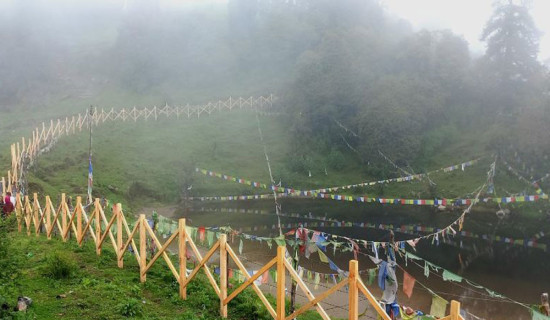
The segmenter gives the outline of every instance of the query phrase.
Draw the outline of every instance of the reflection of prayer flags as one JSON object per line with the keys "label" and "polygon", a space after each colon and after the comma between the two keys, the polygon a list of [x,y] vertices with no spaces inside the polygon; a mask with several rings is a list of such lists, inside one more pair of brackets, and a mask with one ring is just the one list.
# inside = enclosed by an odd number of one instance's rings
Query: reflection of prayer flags
{"label": "reflection of prayer flags", "polygon": [[415,279],[411,276],[405,271],[404,272],[403,287],[403,291],[407,296],[409,298],[411,297],[415,283]]}
{"label": "reflection of prayer flags", "polygon": [[238,249],[240,255],[242,254],[243,246],[243,242],[241,238],[240,241]]}
{"label": "reflection of prayer flags", "polygon": [[274,283],[278,282],[277,281],[277,274],[276,270],[271,270],[270,268],[269,273]]}
{"label": "reflection of prayer flags", "polygon": [[199,238],[200,242],[204,242],[205,238],[205,227],[199,227],[198,232],[199,230]]}
{"label": "reflection of prayer flags", "polygon": [[445,317],[446,313],[446,309],[448,302],[442,298],[436,295],[433,295],[432,300],[432,302],[430,310],[430,315],[438,317]]}
{"label": "reflection of prayer flags", "polygon": [[542,314],[536,310],[532,309],[531,308],[532,314],[532,320],[550,320],[550,317],[547,316]]}
{"label": "reflection of prayer flags", "polygon": [[318,250],[319,258],[322,261],[320,262],[329,263],[328,257],[320,250]]}
{"label": "reflection of prayer flags", "polygon": [[424,271],[424,275],[427,277],[429,277],[429,268],[428,263],[429,262],[425,261]]}
{"label": "reflection of prayer flags", "polygon": [[210,248],[213,244],[214,240],[214,232],[210,231],[207,231],[206,233],[207,243],[208,241],[208,245]]}
{"label": "reflection of prayer flags", "polygon": [[317,290],[318,288],[318,286],[320,282],[320,274],[316,272],[315,274],[314,283],[315,284],[314,289]]}
{"label": "reflection of prayer flags", "polygon": [[462,277],[459,276],[453,273],[446,270],[444,270],[442,276],[444,281],[451,281],[458,282],[462,282]]}

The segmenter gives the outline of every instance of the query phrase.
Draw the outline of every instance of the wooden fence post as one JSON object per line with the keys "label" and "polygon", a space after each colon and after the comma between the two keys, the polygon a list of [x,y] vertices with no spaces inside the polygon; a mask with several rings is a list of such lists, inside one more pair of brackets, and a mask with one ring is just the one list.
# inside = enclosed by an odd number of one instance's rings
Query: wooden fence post
{"label": "wooden fence post", "polygon": [[285,301],[286,303],[285,294],[285,288],[286,290],[285,281],[285,269],[284,262],[286,250],[286,246],[278,246],[277,251],[277,278],[276,301],[276,320],[285,320]]}
{"label": "wooden fence post", "polygon": [[25,214],[24,214],[27,231],[27,235],[30,236],[30,228],[32,224],[32,212],[29,212],[30,203],[29,202],[29,196],[27,195],[25,195],[25,199],[24,210]]}
{"label": "wooden fence post", "polygon": [[227,247],[226,249],[227,243],[227,234],[221,234],[220,239],[220,313],[222,318],[227,318],[228,314],[227,304],[224,304],[224,301],[227,297]]}
{"label": "wooden fence post", "polygon": [[3,176],[1,180],[2,194],[2,201],[5,198],[6,194],[6,184],[5,179]]}
{"label": "wooden fence post", "polygon": [[37,193],[33,193],[33,218],[35,229],[35,233],[37,237],[39,234],[40,228],[39,230],[40,222],[39,211],[38,198]]}
{"label": "wooden fence post", "polygon": [[184,285],[187,279],[187,272],[186,268],[187,262],[186,241],[186,229],[185,227],[186,223],[185,219],[179,219],[178,230],[179,260],[179,271],[180,277],[179,288],[179,292],[180,298],[185,299],[187,298],[187,293],[186,288]]}
{"label": "wooden fence post", "polygon": [[451,301],[450,316],[450,320],[459,320],[460,318],[460,302],[453,300]]}
{"label": "wooden fence post", "polygon": [[46,206],[45,210],[46,220],[46,231],[47,239],[51,239],[51,234],[48,233],[49,228],[50,230],[51,222],[51,201],[50,196],[46,196]]}
{"label": "wooden fence post", "polygon": [[79,246],[82,246],[82,244],[84,236],[82,228],[82,211],[80,207],[78,207],[76,208],[77,220],[77,230],[76,234],[77,242]]}
{"label": "wooden fence post", "polygon": [[100,207],[99,198],[96,198],[94,204],[95,221],[96,227],[96,251],[97,255],[101,255],[101,245],[100,241],[101,237],[101,226]]}
{"label": "wooden fence post", "polygon": [[61,233],[63,242],[65,242],[67,241],[67,237],[65,236],[67,227],[67,218],[66,201],[66,197],[65,193],[62,193],[61,201],[62,219],[62,231]]}
{"label": "wooden fence post", "polygon": [[146,271],[145,273],[146,265],[146,257],[147,253],[146,246],[146,228],[145,223],[147,223],[146,218],[144,214],[140,214],[140,217],[138,222],[140,225],[139,224],[140,237],[139,235],[140,241],[140,281],[142,283],[146,281]]}
{"label": "wooden fence post", "polygon": [[123,254],[122,249],[123,243],[122,236],[123,230],[122,207],[120,203],[117,203],[114,207],[116,211],[117,219],[117,249],[118,259],[117,264],[119,268],[123,268]]}
{"label": "wooden fence post", "polygon": [[349,263],[349,278],[348,276],[349,282],[349,315],[348,320],[358,320],[358,289],[357,285],[358,267],[358,260],[350,260]]}

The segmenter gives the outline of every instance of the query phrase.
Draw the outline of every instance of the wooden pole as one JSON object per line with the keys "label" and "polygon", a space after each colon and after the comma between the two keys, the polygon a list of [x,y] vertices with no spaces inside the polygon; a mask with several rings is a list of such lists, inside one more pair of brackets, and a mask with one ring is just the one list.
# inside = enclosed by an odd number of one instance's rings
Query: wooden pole
{"label": "wooden pole", "polygon": [[276,320],[285,320],[285,288],[286,290],[285,281],[285,268],[284,263],[286,248],[286,246],[278,246],[277,251],[277,278],[276,301]]}
{"label": "wooden pole", "polygon": [[187,242],[186,235],[186,231],[185,226],[186,224],[185,219],[179,219],[178,228],[179,260],[179,269],[180,277],[179,290],[180,298],[185,299],[187,298],[187,293],[185,285],[187,279],[186,268],[187,263],[186,240]]}
{"label": "wooden pole", "polygon": [[450,316],[450,320],[459,320],[460,318],[460,302],[453,300],[451,301]]}
{"label": "wooden pole", "polygon": [[5,197],[6,195],[6,184],[5,179],[3,176],[1,180],[2,192],[2,202]]}
{"label": "wooden pole", "polygon": [[79,246],[82,246],[82,241],[83,243],[84,236],[82,228],[82,211],[79,205],[76,209],[77,219],[77,230],[76,235],[77,241]]}
{"label": "wooden pole", "polygon": [[51,234],[47,232],[50,228],[51,224],[51,201],[50,196],[46,196],[46,206],[45,210],[46,220],[46,231],[47,237],[50,241],[51,238]]}
{"label": "wooden pole", "polygon": [[96,251],[97,255],[101,255],[101,232],[100,207],[99,198],[96,198],[94,204],[95,221],[96,227],[96,240],[97,238],[96,245]]}
{"label": "wooden pole", "polygon": [[67,218],[66,201],[66,197],[65,193],[62,193],[61,201],[62,219],[62,231],[63,229],[62,236],[63,242],[66,242],[67,240],[66,233],[67,235],[66,231],[68,227],[67,224]]}
{"label": "wooden pole", "polygon": [[117,218],[117,253],[118,259],[117,264],[119,268],[123,268],[123,253],[122,249],[123,243],[122,235],[123,231],[122,207],[120,203],[116,203],[115,207]]}
{"label": "wooden pole", "polygon": [[227,304],[224,303],[224,301],[227,297],[227,260],[227,234],[221,234],[220,239],[220,313],[222,318],[227,318],[228,314]]}
{"label": "wooden pole", "polygon": [[33,193],[33,218],[35,229],[35,233],[37,237],[39,234],[39,224],[40,220],[39,213],[38,198],[37,193]]}
{"label": "wooden pole", "polygon": [[139,235],[140,241],[140,249],[139,247],[140,253],[140,282],[143,282],[142,283],[146,281],[146,274],[145,270],[146,266],[146,257],[147,253],[146,248],[146,229],[145,225],[146,221],[146,218],[144,214],[140,214],[139,222],[137,223],[140,223],[140,237]]}
{"label": "wooden pole", "polygon": [[358,267],[358,260],[350,260],[349,263],[349,278],[348,276],[349,282],[349,315],[348,320],[358,320],[358,289],[357,285]]}

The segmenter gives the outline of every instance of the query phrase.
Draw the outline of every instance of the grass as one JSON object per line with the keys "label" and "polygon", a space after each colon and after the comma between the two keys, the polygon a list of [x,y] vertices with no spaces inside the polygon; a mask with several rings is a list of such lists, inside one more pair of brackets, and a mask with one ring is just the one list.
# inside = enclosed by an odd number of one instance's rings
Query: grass
{"label": "grass", "polygon": [[[116,253],[105,245],[101,255],[97,257],[93,241],[87,241],[80,248],[72,238],[67,244],[56,238],[48,240],[42,235],[38,237],[13,232],[13,218],[9,229],[6,233],[6,221],[0,221],[1,235],[10,241],[2,243],[2,248],[9,250],[9,256],[4,256],[0,262],[4,268],[11,270],[10,274],[1,274],[0,293],[0,300],[7,303],[10,309],[14,306],[18,296],[28,296],[34,301],[26,313],[13,313],[0,310],[0,319],[31,319],[175,319],[196,320],[219,319],[219,299],[202,273],[188,286],[188,300],[180,300],[178,293],[178,284],[162,259],[148,271],[146,283],[139,283],[139,268],[133,256],[129,255],[125,258],[124,269],[118,269],[116,261]],[[247,289],[228,305],[229,319],[270,319],[270,316],[252,290]],[[309,320],[320,319],[319,315],[308,313],[299,319]],[[274,305],[274,297],[267,297]]]}

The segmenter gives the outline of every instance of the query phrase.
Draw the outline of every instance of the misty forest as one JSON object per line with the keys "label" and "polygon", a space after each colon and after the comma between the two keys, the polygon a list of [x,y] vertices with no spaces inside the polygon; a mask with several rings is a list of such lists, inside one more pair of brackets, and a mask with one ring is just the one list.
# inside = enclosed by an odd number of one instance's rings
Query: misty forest
{"label": "misty forest", "polygon": [[[550,207],[546,191],[550,189],[550,59],[539,56],[539,44],[544,34],[534,21],[531,1],[492,0],[492,13],[478,33],[485,50],[474,50],[464,37],[448,29],[421,29],[390,11],[383,0],[71,1],[0,0],[0,166],[2,181],[0,240],[0,319],[12,319],[302,319],[549,319],[550,261]],[[349,281],[326,298],[322,294],[342,281]],[[326,299],[308,305],[313,295]],[[375,300],[366,300],[361,285]],[[263,269],[274,257],[278,263]],[[259,270],[263,275],[249,280]],[[248,289],[234,290],[244,283]]]}

